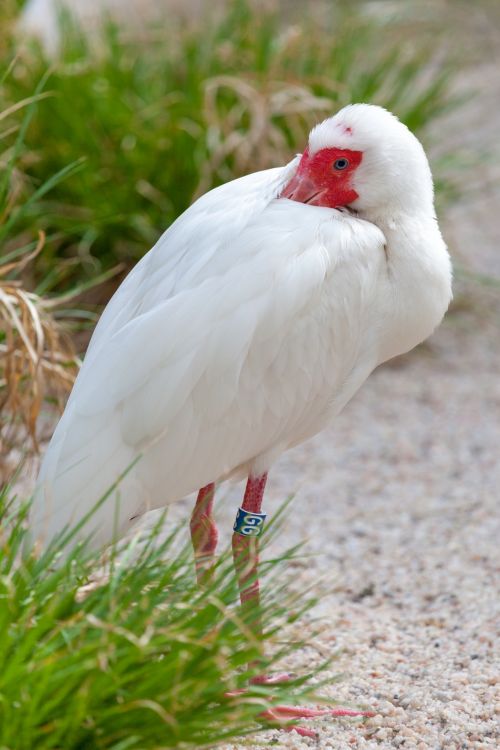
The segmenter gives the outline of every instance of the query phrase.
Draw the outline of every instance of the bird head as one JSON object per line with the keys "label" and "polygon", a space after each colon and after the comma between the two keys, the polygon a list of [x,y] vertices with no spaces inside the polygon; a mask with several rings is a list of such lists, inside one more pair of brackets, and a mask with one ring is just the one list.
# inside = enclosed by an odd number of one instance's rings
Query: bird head
{"label": "bird head", "polygon": [[295,174],[279,196],[304,203],[333,208],[348,206],[367,218],[392,215],[401,212],[410,213],[421,212],[434,214],[432,177],[425,153],[419,141],[397,117],[381,107],[367,104],[353,104],[345,107],[334,116],[317,125],[310,133],[308,145],[301,157]]}

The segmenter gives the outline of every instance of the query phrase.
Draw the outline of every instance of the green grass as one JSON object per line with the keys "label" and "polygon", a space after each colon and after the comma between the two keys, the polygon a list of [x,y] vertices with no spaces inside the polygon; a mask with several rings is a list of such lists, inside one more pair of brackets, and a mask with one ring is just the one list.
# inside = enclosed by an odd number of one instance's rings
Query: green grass
{"label": "green grass", "polygon": [[[230,700],[224,693],[248,687],[247,662],[260,659],[259,670],[269,671],[298,644],[278,644],[278,635],[312,603],[310,599],[300,602],[290,596],[286,565],[291,554],[267,564],[267,595],[261,610],[267,630],[262,642],[255,639],[240,616],[232,564],[226,554],[219,560],[213,583],[203,590],[196,586],[190,549],[182,545],[178,530],[161,537],[161,521],[146,542],[129,541],[107,562],[108,575],[97,577],[97,584],[87,585],[95,577],[100,558],[81,545],[70,551],[69,533],[41,556],[21,554],[26,540],[25,518],[28,507],[8,499],[6,490],[0,496],[0,746],[4,750],[84,750],[142,750],[173,747],[197,748],[262,729],[258,715],[268,704],[270,688],[256,687]],[[302,680],[273,687],[273,695],[288,703],[312,697]]]}
{"label": "green grass", "polygon": [[[25,191],[32,194],[52,177],[76,164],[79,168],[31,204],[24,226],[36,222],[51,238],[38,265],[40,275],[52,270],[54,259],[78,259],[85,274],[90,276],[123,260],[129,265],[139,258],[199,193],[241,174],[286,162],[304,143],[311,125],[350,101],[372,101],[395,111],[419,136],[448,106],[449,65],[431,65],[434,40],[431,34],[419,43],[390,23],[379,23],[363,16],[355,3],[332,2],[322,23],[302,14],[287,20],[275,12],[254,9],[251,2],[235,0],[217,21],[209,13],[203,22],[179,28],[174,24],[152,33],[147,41],[127,41],[114,29],[108,27],[101,55],[91,54],[84,40],[68,28],[62,58],[50,69],[39,50],[20,58],[1,89],[3,108],[31,95],[44,75],[46,94],[26,132],[19,165]],[[15,44],[5,44],[4,66],[10,61]],[[3,135],[8,144],[15,136]],[[16,124],[15,113],[7,124]]]}

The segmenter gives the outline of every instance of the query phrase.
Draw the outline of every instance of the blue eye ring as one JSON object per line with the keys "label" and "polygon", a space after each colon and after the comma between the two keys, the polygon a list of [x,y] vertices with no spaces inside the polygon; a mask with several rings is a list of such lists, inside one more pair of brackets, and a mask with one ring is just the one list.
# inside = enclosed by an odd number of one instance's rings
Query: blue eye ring
{"label": "blue eye ring", "polygon": [[344,158],[338,158],[333,164],[333,169],[340,171],[344,170],[349,166],[349,162],[348,159]]}

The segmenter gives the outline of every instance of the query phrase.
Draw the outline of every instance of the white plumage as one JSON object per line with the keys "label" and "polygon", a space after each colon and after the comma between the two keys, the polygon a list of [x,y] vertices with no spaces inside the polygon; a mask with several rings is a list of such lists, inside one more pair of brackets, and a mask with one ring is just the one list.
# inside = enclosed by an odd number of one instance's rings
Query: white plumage
{"label": "white plumage", "polygon": [[[431,176],[423,150],[414,136],[394,117],[378,107],[354,104],[316,128],[310,136],[309,153],[330,147],[358,149],[364,154],[352,182],[358,196],[345,211],[278,197],[298,172],[299,156],[288,165],[243,177],[205,194],[171,226],[121,285],[101,317],[67,406],[45,455],[34,500],[32,527],[34,537],[47,540],[67,523],[79,520],[140,454],[140,458],[119,486],[119,528],[122,533],[146,510],[163,506],[203,486],[233,476],[265,473],[281,452],[317,433],[340,411],[378,364],[417,345],[439,324],[451,297],[450,261],[434,216]],[[113,534],[115,503],[108,501],[91,521],[96,545],[108,542]]]}

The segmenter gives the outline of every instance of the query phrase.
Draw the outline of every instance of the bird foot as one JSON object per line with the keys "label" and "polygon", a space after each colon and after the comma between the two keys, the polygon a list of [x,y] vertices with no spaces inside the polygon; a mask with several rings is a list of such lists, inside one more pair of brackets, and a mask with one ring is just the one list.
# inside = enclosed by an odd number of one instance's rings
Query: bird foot
{"label": "bird foot", "polygon": [[269,722],[282,724],[279,728],[284,731],[289,732],[295,732],[301,736],[306,737],[317,738],[317,732],[309,728],[293,724],[283,724],[285,722],[290,720],[305,719],[311,719],[328,716],[333,717],[371,717],[376,714],[372,711],[360,711],[342,707],[328,708],[313,708],[297,706],[283,705],[278,705],[260,714],[260,718]]}
{"label": "bird foot", "polygon": [[[294,720],[319,718],[328,716],[336,718],[345,717],[375,717],[375,712],[367,710],[357,710],[343,707],[323,708],[316,708],[287,705],[277,705],[259,714],[259,718],[265,722],[277,724],[282,731],[295,732],[301,736],[306,737],[317,738],[317,732],[307,727],[285,723]],[[251,678],[250,683],[254,685],[270,685],[277,684],[291,680],[295,678],[294,673],[285,672],[272,675],[261,675]],[[245,688],[226,693],[226,697],[233,697],[246,693]]]}

